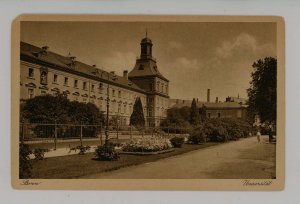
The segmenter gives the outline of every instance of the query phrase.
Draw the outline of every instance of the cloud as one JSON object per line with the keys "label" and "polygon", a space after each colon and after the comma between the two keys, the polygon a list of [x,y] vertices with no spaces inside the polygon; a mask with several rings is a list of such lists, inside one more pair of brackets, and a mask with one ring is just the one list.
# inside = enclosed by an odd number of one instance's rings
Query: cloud
{"label": "cloud", "polygon": [[271,54],[271,55],[276,53],[275,47],[274,45],[269,43],[263,44],[259,44],[257,40],[253,36],[246,33],[241,33],[232,40],[230,41],[224,41],[220,46],[216,48],[216,57],[220,58],[221,59],[226,59],[232,57],[238,57],[245,56],[243,57],[251,56],[249,57],[256,56],[261,56],[265,55],[266,56]]}
{"label": "cloud", "polygon": [[173,41],[172,41],[168,42],[168,44],[169,48],[174,49],[179,49],[183,47],[182,43]]}
{"label": "cloud", "polygon": [[102,68],[108,71],[115,71],[117,75],[122,75],[124,70],[128,70],[129,71],[134,67],[136,56],[136,54],[132,52],[126,52],[114,51],[116,52],[112,52],[108,55],[102,58],[102,60],[98,63],[100,64],[100,68]]}

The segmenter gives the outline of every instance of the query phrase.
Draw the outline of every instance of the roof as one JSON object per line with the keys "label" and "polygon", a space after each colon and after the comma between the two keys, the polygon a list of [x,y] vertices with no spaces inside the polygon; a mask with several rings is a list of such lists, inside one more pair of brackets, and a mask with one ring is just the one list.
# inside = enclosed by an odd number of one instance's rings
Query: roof
{"label": "roof", "polygon": [[[236,102],[220,102],[216,103],[210,102],[197,102],[197,107],[202,108],[200,107],[205,107],[209,109],[231,109],[240,108],[244,108],[247,107]],[[174,108],[191,107],[192,100],[184,100],[184,103],[182,100],[178,103],[176,103],[171,107]]]}
{"label": "roof", "polygon": [[156,62],[155,60],[151,58],[152,59],[137,59],[136,62],[135,67],[130,71],[128,75],[130,78],[139,77],[143,77],[154,76],[159,77],[167,81],[170,81],[164,77],[159,71],[157,67]]}
{"label": "roof", "polygon": [[142,39],[141,43],[151,43],[152,45],[152,40],[150,38],[146,37]]}
{"label": "roof", "polygon": [[69,57],[63,56],[53,52],[49,51],[45,52],[43,49],[25,42],[20,42],[20,49],[21,59],[25,61],[27,60],[36,63],[45,64],[45,63],[53,68],[57,68],[62,69],[67,72],[70,72],[76,74],[82,74],[88,77],[101,81],[109,82],[114,85],[121,86],[128,89],[132,89],[144,93],[145,91],[129,80],[124,77],[116,75],[95,67],[91,66],[79,61],[74,61]]}

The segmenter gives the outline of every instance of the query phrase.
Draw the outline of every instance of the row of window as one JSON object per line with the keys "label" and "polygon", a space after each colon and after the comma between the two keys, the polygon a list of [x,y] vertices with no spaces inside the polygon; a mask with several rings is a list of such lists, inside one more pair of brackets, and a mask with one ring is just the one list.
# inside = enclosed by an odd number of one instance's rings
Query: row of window
{"label": "row of window", "polygon": [[[47,74],[49,74],[45,71],[41,71],[41,75],[40,78],[41,84],[47,85]],[[111,92],[113,97],[116,97],[117,94],[118,98],[122,98],[122,94],[121,90],[117,90],[113,89],[112,90]],[[130,92],[125,92],[123,98],[134,99],[138,96],[128,93]],[[34,78],[34,70],[33,68],[29,68],[28,71],[28,77],[30,78]],[[69,86],[70,82],[69,78],[68,77],[64,77],[64,81],[63,82],[64,86]],[[58,76],[57,74],[53,74],[53,78],[52,82],[55,84],[58,84]],[[104,89],[103,83],[99,83],[98,89],[100,94],[102,94]],[[76,79],[74,79],[73,87],[75,88],[79,88],[79,81]],[[82,84],[82,88],[83,90],[87,90],[88,89],[87,82],[83,82]],[[92,84],[91,87],[91,92],[95,92],[95,84]]]}

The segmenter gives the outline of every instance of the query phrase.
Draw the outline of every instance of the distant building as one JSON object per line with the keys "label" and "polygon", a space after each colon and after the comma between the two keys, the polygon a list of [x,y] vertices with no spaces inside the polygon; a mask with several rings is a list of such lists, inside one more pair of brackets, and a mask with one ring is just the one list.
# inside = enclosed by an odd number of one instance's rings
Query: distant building
{"label": "distant building", "polygon": [[[244,104],[242,99],[240,100],[236,100],[236,99],[232,97],[228,97],[226,98],[226,102],[220,102],[218,97],[217,96],[215,102],[210,102],[210,89],[208,89],[207,92],[207,100],[206,102],[200,101],[196,98],[196,103],[198,108],[201,109],[201,112],[204,113],[206,118],[228,118],[241,119],[246,120],[247,118],[247,105]],[[170,107],[175,107],[179,108],[184,107],[191,107],[192,100],[174,99],[170,99]]]}
{"label": "distant building", "polygon": [[20,98],[21,102],[36,96],[48,94],[55,95],[63,92],[69,100],[89,103],[93,103],[104,113],[106,113],[106,108],[107,88],[109,84],[110,110],[110,116],[116,116],[120,118],[121,125],[128,125],[131,114],[133,110],[133,106],[136,98],[140,96],[142,103],[145,117],[148,126],[155,126],[159,125],[160,121],[166,117],[166,111],[169,107],[169,82],[159,71],[155,60],[152,56],[152,41],[147,37],[140,42],[141,50],[140,58],[137,59],[135,67],[129,73],[126,69],[122,76],[118,76],[113,72],[108,72],[98,68],[96,65],[88,65],[79,61],[73,56],[63,56],[49,50],[49,47],[45,46],[41,48],[35,46],[24,42],[20,43]]}
{"label": "distant building", "polygon": [[238,97],[240,96],[236,97],[229,96],[226,98],[226,102],[236,102],[240,104],[245,105],[247,103],[247,99],[243,98]]}

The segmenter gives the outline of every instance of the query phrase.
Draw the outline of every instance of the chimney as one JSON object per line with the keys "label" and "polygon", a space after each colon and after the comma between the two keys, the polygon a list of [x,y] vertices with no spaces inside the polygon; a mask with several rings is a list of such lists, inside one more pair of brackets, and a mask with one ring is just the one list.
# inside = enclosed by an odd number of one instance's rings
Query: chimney
{"label": "chimney", "polygon": [[95,63],[94,65],[92,65],[93,68],[97,68],[96,67]]}
{"label": "chimney", "polygon": [[207,89],[207,102],[210,102],[210,89]]}
{"label": "chimney", "polygon": [[198,101],[198,97],[196,100],[197,104],[199,100]]}
{"label": "chimney", "polygon": [[123,72],[123,76],[127,81],[128,79],[128,72],[129,71],[125,70]]}
{"label": "chimney", "polygon": [[49,48],[48,46],[43,46],[42,49],[43,51],[47,52]]}
{"label": "chimney", "polygon": [[218,103],[219,102],[218,97],[216,97],[216,101],[214,102]]}

